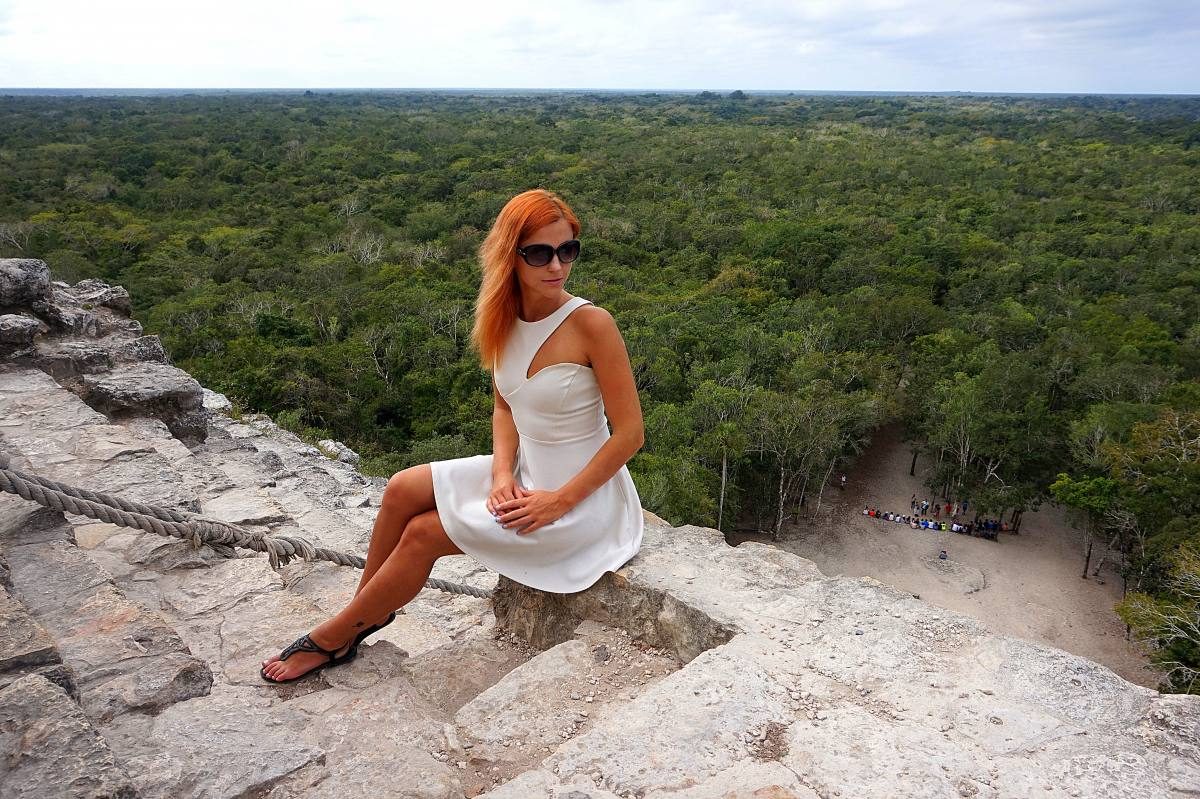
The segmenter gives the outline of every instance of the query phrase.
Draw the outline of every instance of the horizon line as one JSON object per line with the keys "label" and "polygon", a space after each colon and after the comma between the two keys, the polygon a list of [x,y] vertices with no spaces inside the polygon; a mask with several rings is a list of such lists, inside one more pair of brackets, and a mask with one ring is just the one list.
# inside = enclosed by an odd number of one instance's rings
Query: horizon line
{"label": "horizon line", "polygon": [[900,96],[957,95],[980,96],[1043,96],[1164,97],[1185,98],[1200,97],[1200,92],[1072,91],[996,90],[957,90],[935,89],[924,90],[850,89],[655,88],[553,87],[354,87],[272,86],[254,87],[163,87],[141,86],[114,87],[63,86],[59,87],[0,87],[0,94],[13,93],[24,95],[87,93],[95,94],[108,93],[134,94],[139,93],[223,93],[227,94],[248,93],[374,93],[424,92],[549,93],[670,94],[729,93],[740,91],[747,95],[877,95]]}

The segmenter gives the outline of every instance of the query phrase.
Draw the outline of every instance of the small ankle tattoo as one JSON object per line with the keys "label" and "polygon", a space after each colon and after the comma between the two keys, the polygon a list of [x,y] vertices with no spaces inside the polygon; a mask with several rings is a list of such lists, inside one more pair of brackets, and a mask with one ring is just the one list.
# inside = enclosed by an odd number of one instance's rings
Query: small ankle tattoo
{"label": "small ankle tattoo", "polygon": [[364,622],[360,621],[354,624],[355,629],[356,628],[360,628],[364,626]]}

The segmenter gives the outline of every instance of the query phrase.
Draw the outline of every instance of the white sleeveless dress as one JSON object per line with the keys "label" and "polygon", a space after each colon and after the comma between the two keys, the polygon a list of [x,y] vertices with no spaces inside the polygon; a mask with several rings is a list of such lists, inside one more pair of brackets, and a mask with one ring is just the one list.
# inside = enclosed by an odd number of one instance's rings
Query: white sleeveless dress
{"label": "white sleeveless dress", "polygon": [[[524,585],[549,592],[570,593],[589,588],[607,571],[617,570],[640,550],[644,524],[640,499],[626,465],[562,517],[527,534],[517,534],[514,527],[503,528],[490,513],[485,502],[492,489],[492,454],[431,462],[435,500],[442,526],[456,546],[485,566]],[[591,301],[574,296],[546,318],[530,323],[518,318],[494,374],[498,390],[510,406],[519,436],[514,473],[517,484],[529,489],[555,490],[570,481],[591,459],[610,436],[599,386],[591,367],[573,363],[558,363],[542,368],[527,380],[525,376],[538,349],[572,311]]]}

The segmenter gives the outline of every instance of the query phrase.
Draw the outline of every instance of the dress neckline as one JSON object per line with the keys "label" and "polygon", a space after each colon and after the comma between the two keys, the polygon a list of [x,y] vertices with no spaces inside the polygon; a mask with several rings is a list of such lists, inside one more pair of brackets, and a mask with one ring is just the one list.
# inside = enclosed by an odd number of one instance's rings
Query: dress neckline
{"label": "dress neckline", "polygon": [[543,323],[551,319],[572,302],[580,298],[577,296],[573,296],[545,317],[541,319],[532,322],[521,319],[518,313],[515,317],[518,325],[533,326]]}

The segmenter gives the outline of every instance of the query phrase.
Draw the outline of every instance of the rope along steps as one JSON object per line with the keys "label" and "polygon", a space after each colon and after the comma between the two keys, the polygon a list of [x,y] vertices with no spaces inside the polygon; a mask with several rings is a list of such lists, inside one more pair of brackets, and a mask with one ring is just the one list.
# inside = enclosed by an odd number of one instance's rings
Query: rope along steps
{"label": "rope along steps", "polygon": [[[89,491],[11,469],[11,458],[0,451],[0,490],[55,510],[88,517],[112,524],[185,540],[198,550],[205,543],[224,558],[236,558],[238,548],[267,553],[271,568],[277,571],[294,558],[310,561],[321,560],[361,569],[366,563],[362,557],[316,546],[301,538],[269,535],[198,515],[130,501],[115,496]],[[491,591],[432,578],[426,580],[425,586],[450,593],[490,598]]]}

